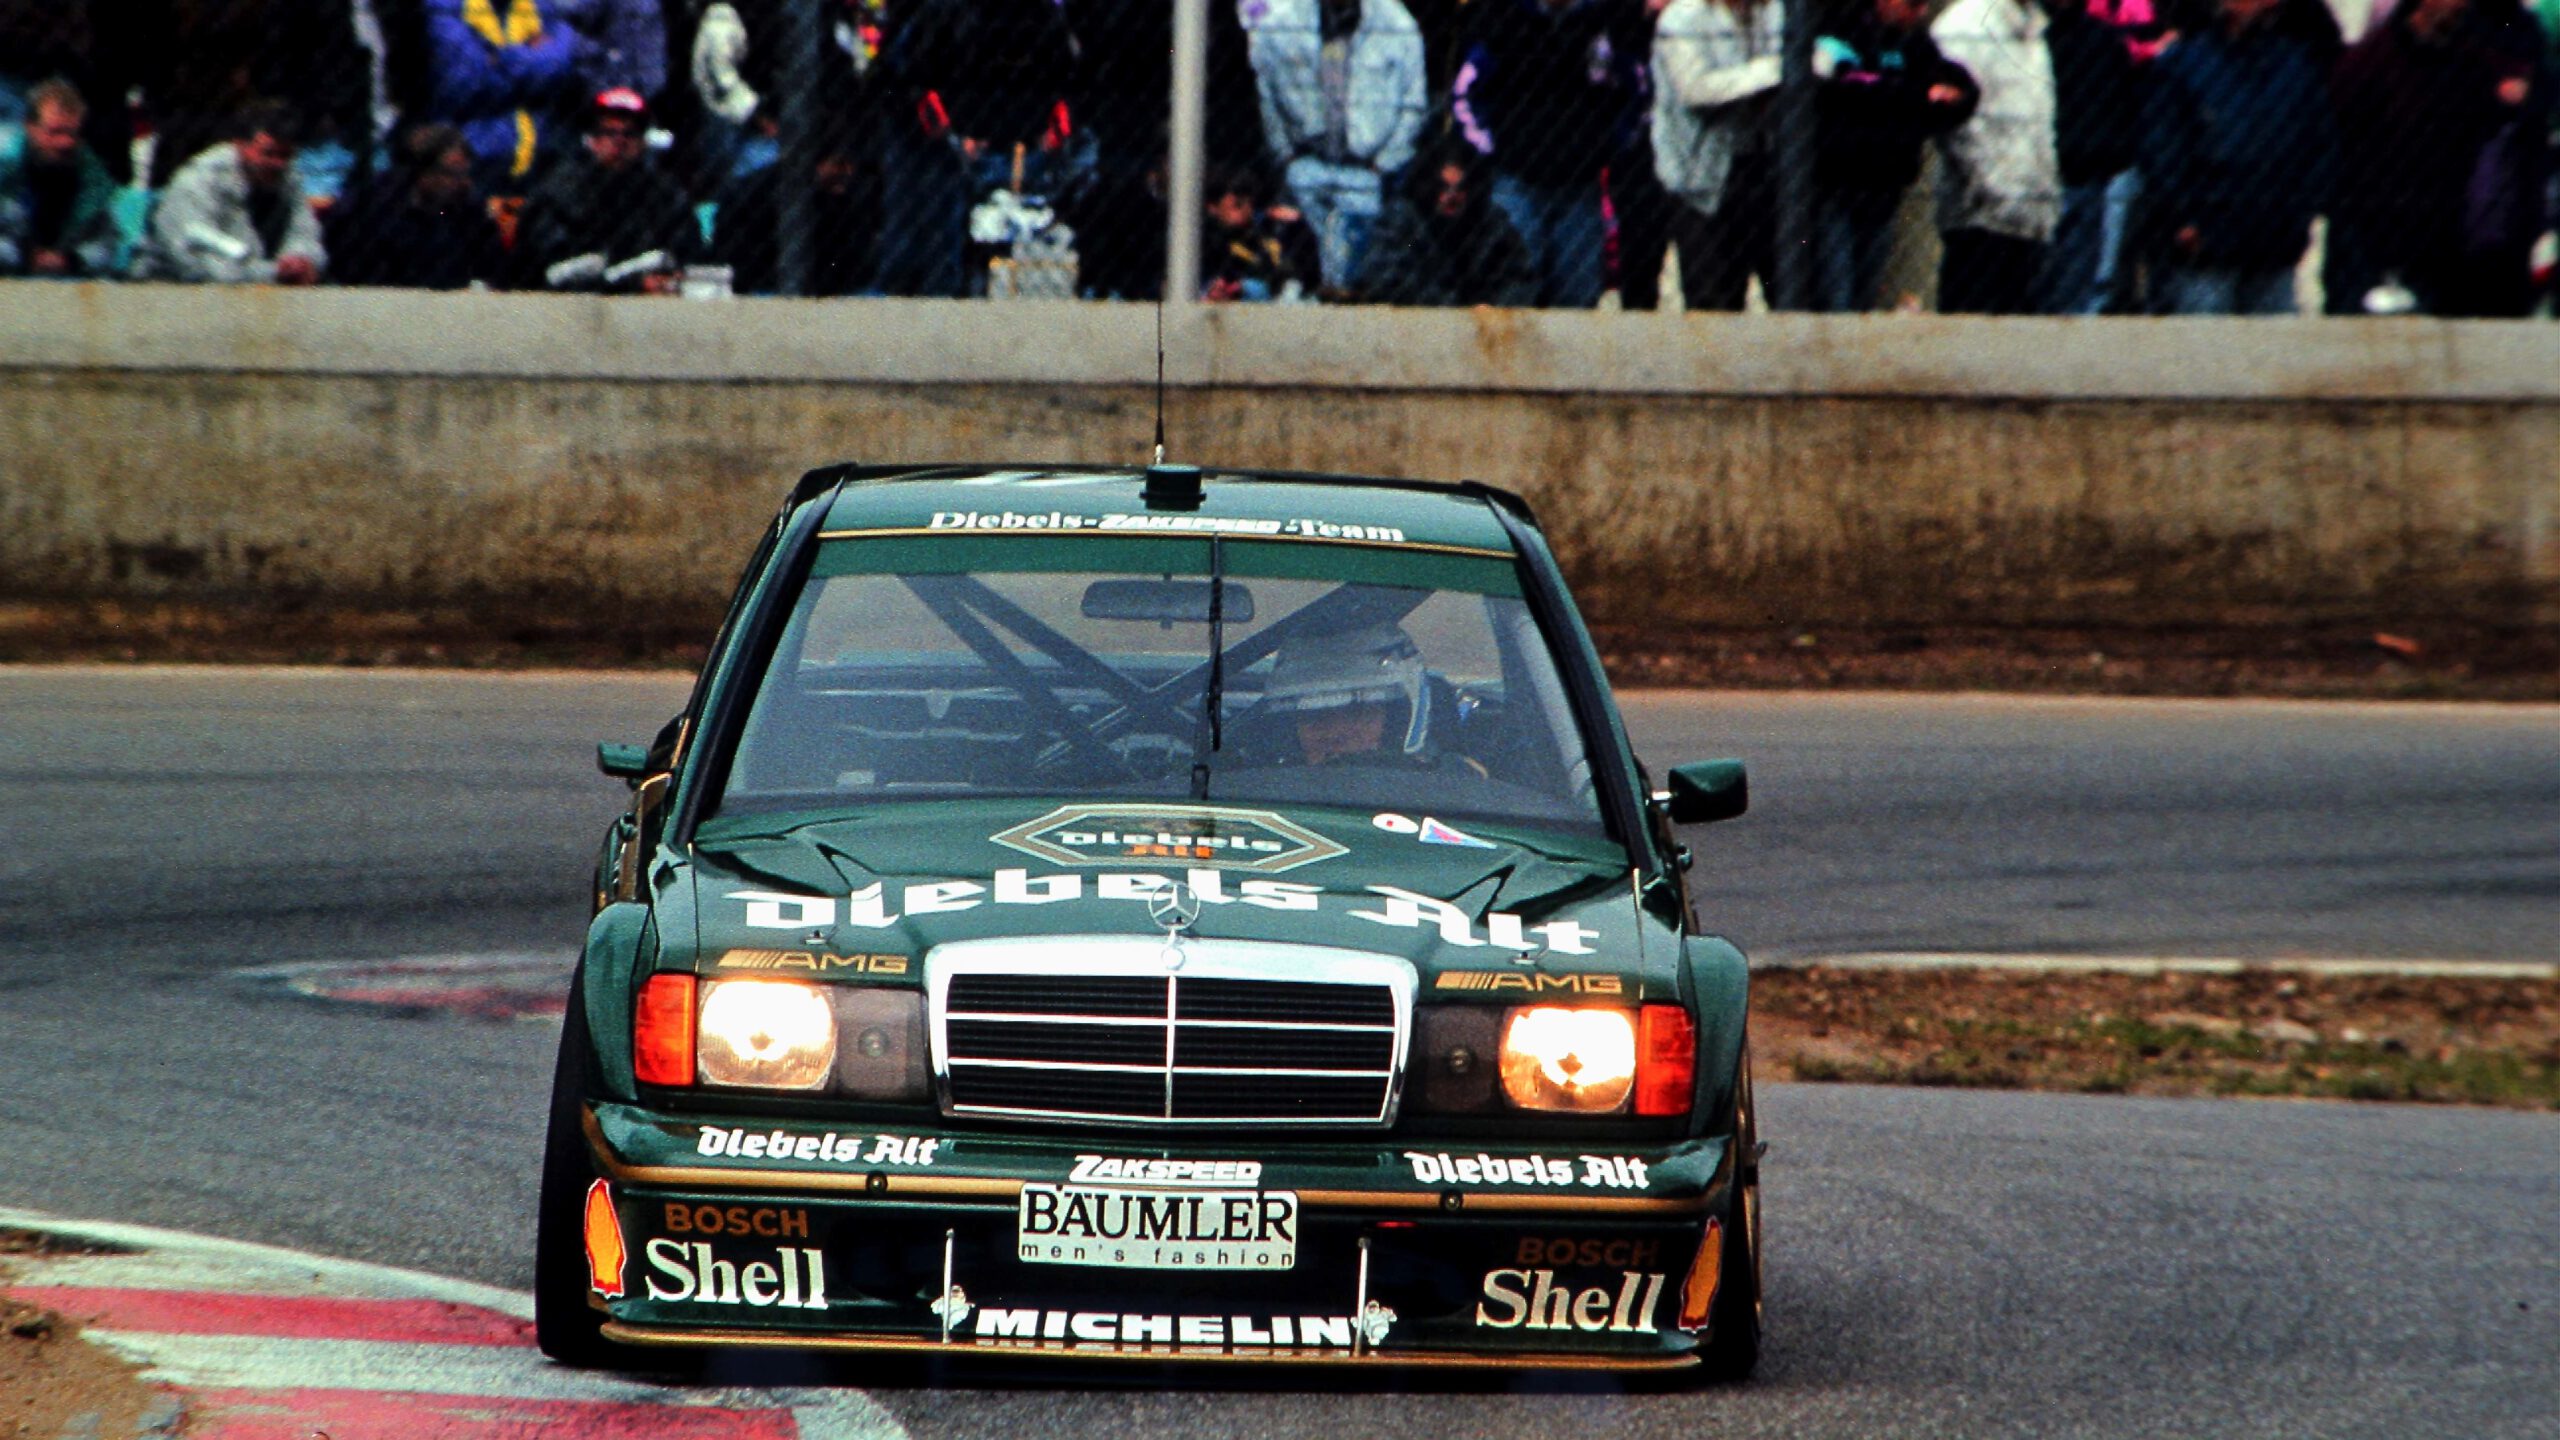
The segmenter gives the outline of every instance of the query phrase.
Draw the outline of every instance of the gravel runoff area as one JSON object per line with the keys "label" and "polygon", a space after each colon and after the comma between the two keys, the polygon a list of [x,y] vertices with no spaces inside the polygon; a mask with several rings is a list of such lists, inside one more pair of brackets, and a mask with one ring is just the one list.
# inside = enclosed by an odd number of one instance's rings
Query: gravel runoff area
{"label": "gravel runoff area", "polygon": [[[1782,623],[1728,629],[1612,624],[1603,617],[1594,630],[1616,684],[1781,689],[1993,690],[2083,694],[2513,700],[2560,700],[2560,626],[2377,620],[2300,625],[2249,623],[2179,627],[1812,627]],[[718,619],[718,607],[626,607],[590,614],[577,609],[461,604],[429,610],[370,610],[277,602],[249,604],[0,599],[0,663],[121,662],[237,663],[486,668],[695,668]]]}
{"label": "gravel runoff area", "polygon": [[1877,957],[1873,962],[1771,967],[1753,976],[1754,1061],[1768,1079],[2048,1090],[2164,1096],[2225,1096],[2444,1103],[2560,1111],[2560,965],[2413,966],[2109,961],[1966,963],[1983,957]]}
{"label": "gravel runoff area", "polygon": [[[179,1408],[171,1396],[142,1380],[139,1366],[98,1345],[81,1341],[79,1320],[0,1294],[0,1436],[50,1440],[63,1436],[97,1440],[173,1435],[180,1432]],[[82,1244],[21,1231],[0,1230],[0,1290],[5,1290],[13,1256],[90,1252]]]}

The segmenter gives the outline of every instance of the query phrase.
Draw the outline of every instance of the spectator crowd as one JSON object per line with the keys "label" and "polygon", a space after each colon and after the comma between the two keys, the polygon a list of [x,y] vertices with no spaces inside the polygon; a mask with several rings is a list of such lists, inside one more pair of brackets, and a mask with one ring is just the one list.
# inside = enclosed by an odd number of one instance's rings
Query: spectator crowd
{"label": "spectator crowd", "polygon": [[[2560,195],[2560,0],[1210,0],[1200,299],[1574,307],[1653,308],[1670,257],[1685,308],[1732,310],[1776,293],[1786,260],[1810,309],[1851,312],[1918,303],[1975,313],[2291,314],[2312,245],[2327,311],[2523,317],[2546,302]],[[1172,0],[0,0],[0,276],[539,290],[949,296],[1038,293],[1152,300],[1164,281]],[[1809,94],[1784,84],[1790,4],[1814,33]]]}

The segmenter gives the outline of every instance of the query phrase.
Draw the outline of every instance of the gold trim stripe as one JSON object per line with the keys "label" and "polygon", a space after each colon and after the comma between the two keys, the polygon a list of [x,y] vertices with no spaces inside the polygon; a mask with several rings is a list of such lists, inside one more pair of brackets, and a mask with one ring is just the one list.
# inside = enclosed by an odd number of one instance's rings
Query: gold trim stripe
{"label": "gold trim stripe", "polygon": [[1217,531],[1058,529],[984,530],[955,527],[885,527],[821,531],[818,540],[909,537],[930,535],[945,536],[1052,538],[1089,536],[1193,539],[1219,538],[1242,541],[1347,546],[1416,551],[1505,560],[1517,558],[1513,551],[1436,542],[1394,541],[1278,534],[1233,534]]}
{"label": "gold trim stripe", "polygon": [[[1705,1195],[1681,1199],[1569,1195],[1477,1194],[1464,1192],[1464,1203],[1457,1213],[1496,1212],[1556,1212],[1576,1215],[1599,1214],[1630,1215],[1689,1215],[1706,1209]],[[1360,1192],[1343,1192],[1353,1196]]]}
{"label": "gold trim stripe", "polygon": [[1024,1182],[1010,1179],[931,1176],[887,1173],[885,1188],[873,1189],[870,1172],[819,1172],[631,1164],[620,1159],[606,1142],[592,1107],[585,1111],[582,1122],[593,1156],[607,1177],[619,1182],[697,1189],[753,1189],[843,1192],[876,1196],[919,1195],[949,1195],[1017,1198]]}
{"label": "gold trim stripe", "polygon": [[[591,1107],[581,1119],[594,1158],[607,1177],[618,1182],[686,1189],[800,1191],[855,1194],[876,1198],[935,1196],[1017,1199],[1025,1181],[1017,1179],[924,1175],[889,1172],[819,1172],[631,1164],[620,1159],[606,1142]],[[1562,1194],[1482,1194],[1463,1192],[1463,1204],[1454,1214],[1542,1212],[1639,1216],[1694,1214],[1706,1208],[1706,1196],[1676,1199]],[[1340,1189],[1300,1189],[1295,1191],[1303,1208],[1442,1212],[1439,1193]],[[874,1189],[871,1176],[882,1173],[884,1186]]]}
{"label": "gold trim stripe", "polygon": [[775,1347],[999,1358],[1146,1363],[1290,1365],[1333,1368],[1538,1369],[1609,1371],[1670,1371],[1695,1367],[1697,1358],[1689,1355],[1608,1357],[1574,1353],[1314,1352],[1262,1355],[1237,1351],[1204,1352],[1172,1346],[1150,1351],[1079,1349],[1070,1344],[1039,1343],[1022,1345],[951,1342],[908,1336],[873,1336],[723,1329],[667,1330],[608,1320],[601,1328],[604,1338],[627,1344],[664,1347]]}

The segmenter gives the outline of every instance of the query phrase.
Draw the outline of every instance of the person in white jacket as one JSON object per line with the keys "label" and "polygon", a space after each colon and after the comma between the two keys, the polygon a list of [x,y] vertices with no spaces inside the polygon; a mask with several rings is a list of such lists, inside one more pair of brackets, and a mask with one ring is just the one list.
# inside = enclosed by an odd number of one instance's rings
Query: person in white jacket
{"label": "person in white jacket", "polygon": [[1939,139],[1941,158],[1936,217],[1942,243],[1938,310],[1947,313],[2026,313],[2034,309],[2033,289],[2060,216],[2061,188],[2056,139],[2056,89],[2045,12],[2032,0],[1957,0],[1929,29],[1941,53],[1970,72],[1980,87],[1980,101],[1971,119]]}
{"label": "person in white jacket", "polygon": [[298,128],[290,109],[271,103],[250,107],[234,126],[238,139],[208,147],[175,172],[159,198],[136,277],[194,282],[307,285],[319,283],[327,263],[322,233],[294,170]]}
{"label": "person in white jacket", "polygon": [[1323,284],[1342,288],[1361,272],[1369,234],[1381,212],[1388,180],[1410,163],[1427,115],[1425,53],[1420,28],[1400,0],[1248,0],[1239,8],[1257,86],[1266,144],[1289,192],[1316,234]]}
{"label": "person in white jacket", "polygon": [[704,171],[715,185],[762,167],[776,158],[772,117],[765,112],[764,97],[748,73],[751,46],[759,40],[770,45],[771,36],[751,37],[744,17],[730,0],[714,0],[702,10],[689,63],[690,78],[702,110],[695,141],[702,154]]}
{"label": "person in white jacket", "polygon": [[1657,21],[1652,54],[1653,140],[1656,174],[1675,201],[1671,226],[1686,309],[1740,310],[1753,273],[1769,285],[1774,253],[1775,196],[1770,108],[1779,84],[1784,21],[1782,0],[1671,0]]}

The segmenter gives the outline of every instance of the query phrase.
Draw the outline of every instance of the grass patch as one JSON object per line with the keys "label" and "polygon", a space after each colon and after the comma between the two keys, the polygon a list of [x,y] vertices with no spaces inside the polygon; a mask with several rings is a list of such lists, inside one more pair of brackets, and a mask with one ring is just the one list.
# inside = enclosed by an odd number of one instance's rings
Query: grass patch
{"label": "grass patch", "polygon": [[2250,1096],[2454,1104],[2560,1111],[2560,986],[2549,981],[2311,975],[2260,970],[2231,976],[2041,975],[2002,971],[1881,971],[1816,968],[1763,971],[1754,981],[1754,1047],[1774,1079],[2159,1095]]}

